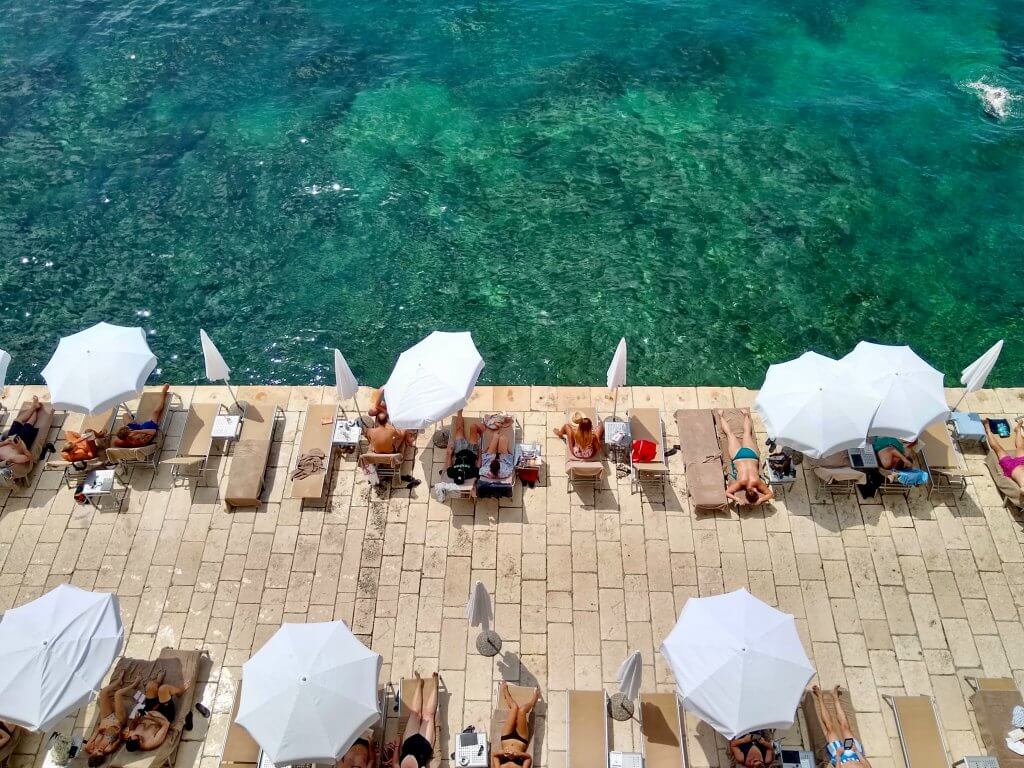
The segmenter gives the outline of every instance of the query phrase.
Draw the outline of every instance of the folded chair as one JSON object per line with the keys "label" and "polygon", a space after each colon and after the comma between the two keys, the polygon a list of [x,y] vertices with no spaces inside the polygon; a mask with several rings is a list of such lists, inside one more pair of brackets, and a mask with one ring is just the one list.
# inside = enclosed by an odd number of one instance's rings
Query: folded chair
{"label": "folded chair", "polygon": [[695,511],[705,513],[721,512],[729,508],[723,481],[723,461],[713,411],[709,409],[681,409],[674,412],[679,432],[681,453],[684,464],[687,490],[694,504]]}
{"label": "folded chair", "polygon": [[586,691],[570,690],[567,695],[567,713],[566,768],[604,768],[608,763],[608,748],[609,744],[607,698],[604,691]]}
{"label": "folded chair", "polygon": [[[567,490],[580,486],[594,486],[605,476],[605,465],[600,455],[595,455],[592,459],[584,460],[573,457],[566,445],[565,467],[567,476]],[[566,423],[570,422],[572,415],[577,412],[590,420],[596,430],[598,423],[598,415],[595,408],[575,408],[566,413]]]}
{"label": "folded chair", "polygon": [[[830,758],[826,749],[827,741],[825,728],[817,713],[812,692],[808,690],[804,693],[801,704],[808,730],[809,746],[814,753],[818,765],[824,767],[830,765]],[[855,736],[859,739],[860,734],[855,711],[852,706],[849,695],[842,695],[836,703],[836,706],[841,707],[848,721]],[[835,699],[830,694],[826,699],[826,706]],[[833,714],[833,720],[837,719]]]}
{"label": "folded chair", "polygon": [[313,404],[308,407],[295,465],[313,452],[322,453],[323,470],[293,480],[290,498],[304,501],[319,500],[325,497],[330,478],[333,453],[333,436],[337,413],[337,406],[333,404]]}
{"label": "folded chair", "polygon": [[968,678],[968,682],[975,691],[970,698],[983,744],[989,755],[996,757],[1001,768],[1019,768],[1024,765],[1024,756],[1018,755],[1006,746],[1006,734],[1011,729],[1012,715],[1015,707],[1024,705],[1024,701],[1012,678]]}
{"label": "folded chair", "polygon": [[687,764],[683,720],[675,693],[642,693],[639,698],[642,747],[645,768],[686,768]]}
{"label": "folded chair", "polygon": [[[108,447],[106,451],[106,462],[116,464],[121,470],[140,466],[156,468],[166,434],[166,430],[172,416],[171,399],[174,395],[169,395],[167,405],[161,416],[157,432],[152,442],[147,445],[139,447]],[[132,421],[140,423],[152,420],[163,399],[162,391],[144,391],[133,417],[125,412],[118,420],[112,432],[114,432]]]}
{"label": "folded chair", "polygon": [[893,710],[904,757],[906,768],[951,768],[943,733],[939,725],[933,701],[929,696],[883,696]]}
{"label": "folded chair", "polygon": [[280,411],[279,406],[262,403],[249,403],[246,408],[239,438],[234,448],[227,488],[224,497],[228,509],[259,506],[276,424]]}
{"label": "folded chair", "polygon": [[189,408],[175,457],[161,462],[171,466],[174,479],[182,477],[192,477],[201,478],[211,470],[207,467],[213,444],[212,432],[215,420],[220,413],[228,411],[224,405],[215,403],[192,404]]}
{"label": "folded chair", "polygon": [[255,768],[259,763],[261,748],[246,729],[235,721],[240,701],[241,691],[241,685],[239,681],[234,700],[230,717],[230,721],[222,750],[222,755],[220,765],[224,768]]}
{"label": "folded chair", "polygon": [[[499,686],[497,697],[496,707],[492,715],[489,737],[492,753],[500,749],[502,732],[509,714],[509,710],[501,694]],[[528,704],[532,699],[536,689],[532,687],[513,685],[509,684],[508,689],[514,701],[520,706]],[[536,761],[534,749],[535,719],[535,709],[530,712],[529,726],[530,740],[524,752]]]}
{"label": "folded chair", "polygon": [[656,482],[661,485],[668,474],[668,468],[665,458],[665,434],[660,409],[642,408],[629,410],[631,441],[644,440],[652,442],[656,445],[655,456],[648,462],[634,462],[630,451],[630,463],[632,480],[631,489],[633,493],[641,492],[644,483]]}

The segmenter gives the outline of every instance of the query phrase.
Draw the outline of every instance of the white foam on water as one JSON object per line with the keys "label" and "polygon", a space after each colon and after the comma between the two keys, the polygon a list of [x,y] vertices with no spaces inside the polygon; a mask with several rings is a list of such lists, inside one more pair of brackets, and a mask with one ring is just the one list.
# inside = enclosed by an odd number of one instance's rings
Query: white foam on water
{"label": "white foam on water", "polygon": [[1009,89],[1004,86],[996,85],[986,82],[983,77],[977,80],[962,82],[962,87],[975,92],[982,103],[985,113],[998,120],[1003,120],[1013,115],[1012,106],[1013,102],[1020,100],[1024,97],[1013,94]]}

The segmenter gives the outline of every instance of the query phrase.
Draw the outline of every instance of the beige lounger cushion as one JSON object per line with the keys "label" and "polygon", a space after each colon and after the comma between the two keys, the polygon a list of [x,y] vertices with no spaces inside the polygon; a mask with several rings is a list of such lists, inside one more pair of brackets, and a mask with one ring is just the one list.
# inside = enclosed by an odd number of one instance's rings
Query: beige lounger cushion
{"label": "beige lounger cushion", "polygon": [[324,495],[331,468],[332,442],[337,410],[337,405],[313,404],[308,407],[299,448],[295,458],[296,463],[304,455],[315,449],[322,450],[325,456],[324,471],[293,481],[291,495],[292,499],[313,499],[320,498]]}
{"label": "beige lounger cushion", "polygon": [[866,481],[866,475],[861,471],[850,467],[842,468],[820,467],[814,467],[813,472],[825,485],[852,480],[859,484],[864,484]]}
{"label": "beige lounger cushion", "polygon": [[[185,718],[192,709],[195,699],[200,661],[204,651],[184,651],[165,647],[156,660],[143,660],[126,657],[119,659],[112,672],[112,679],[123,672],[128,679],[138,676],[145,682],[162,670],[165,674],[165,682],[180,687],[186,680],[190,684],[188,690],[175,699],[176,716],[165,741],[156,750],[129,752],[123,747],[113,754],[105,765],[114,768],[132,768],[172,766],[179,745]],[[98,719],[98,712],[88,732],[92,732]]]}
{"label": "beige lounger cushion", "polygon": [[[814,701],[813,694],[809,690],[804,693],[801,703],[807,724],[810,747],[814,752],[819,764],[827,764],[829,760],[826,749],[827,740],[824,726],[818,716]],[[853,708],[847,691],[840,698],[838,704],[845,714],[853,732],[859,738],[859,732],[855,710]],[[834,698],[831,691],[823,691],[824,704],[829,710],[830,716],[835,723],[837,719],[833,704]]]}
{"label": "beige lounger cushion", "polygon": [[[502,733],[509,714],[509,710],[499,688],[497,696],[497,704],[492,716],[489,738],[494,751],[500,750]],[[530,703],[534,695],[536,688],[509,684],[508,688],[513,700],[521,707]],[[529,722],[530,740],[526,747],[525,753],[534,758],[535,710],[531,710]]]}
{"label": "beige lounger cushion", "polygon": [[[566,472],[570,479],[602,479],[606,470],[603,462],[598,460],[582,460],[574,458],[567,448],[565,459]],[[597,426],[597,414],[595,408],[576,408],[566,412],[566,423],[570,422],[573,414],[578,412],[591,421],[592,425]]]}
{"label": "beige lounger cushion", "polygon": [[629,413],[631,440],[647,440],[653,442],[657,447],[656,455],[651,462],[634,463],[633,468],[638,472],[650,474],[656,473],[661,474],[667,473],[668,468],[665,462],[665,449],[661,419],[661,413],[659,409],[641,408],[643,409],[632,409]]}
{"label": "beige lounger cushion", "polygon": [[277,409],[274,405],[260,404],[249,404],[246,409],[238,442],[234,448],[227,488],[225,492],[225,502],[230,508],[259,506],[261,494],[270,453]]}
{"label": "beige lounger cushion", "polygon": [[573,690],[568,692],[567,701],[567,747],[566,762],[567,768],[590,768],[606,766],[608,758],[608,748],[606,734],[607,705],[603,691],[581,691]]}
{"label": "beige lounger cushion", "polygon": [[1004,678],[978,679],[979,690],[972,694],[970,700],[975,713],[984,747],[988,754],[997,757],[1000,768],[1024,768],[1024,756],[1018,755],[1006,747],[1005,740],[1007,731],[1011,728],[1012,712],[1016,706],[1024,705],[1024,702],[1012,679]]}
{"label": "beige lounger cushion", "polygon": [[220,411],[220,405],[213,403],[200,403],[190,405],[179,446],[177,456],[182,458],[189,457],[208,457],[212,444],[212,431],[215,419]]}
{"label": "beige lounger cushion", "polygon": [[641,731],[644,747],[644,768],[685,768],[684,755],[682,745],[682,731],[679,710],[675,693],[640,694],[639,700],[641,713]]}
{"label": "beige lounger cushion", "polygon": [[988,450],[985,457],[985,463],[994,482],[1002,498],[1007,502],[1020,510],[1024,510],[1024,489],[1020,488],[1014,480],[1007,478],[1000,467],[994,451]]}
{"label": "beige lounger cushion", "polygon": [[241,691],[240,681],[235,695],[221,759],[221,766],[257,766],[261,748],[246,729],[235,721],[240,701]]}
{"label": "beige lounger cushion", "polygon": [[891,697],[892,703],[902,735],[902,742],[907,764],[906,768],[949,768],[949,761],[945,749],[943,739],[931,699],[926,696]]}
{"label": "beige lounger cushion", "polygon": [[[400,707],[397,734],[400,739],[404,733],[410,716],[409,705],[413,699],[418,681],[414,678],[404,678],[401,680]],[[435,733],[432,741],[434,752],[429,766],[435,768],[440,765],[439,739],[437,738],[442,720],[440,710],[435,717]],[[431,676],[423,677],[423,700],[426,701],[435,684],[435,679]],[[437,699],[440,703],[440,692]]]}
{"label": "beige lounger cushion", "polygon": [[682,409],[676,411],[675,416],[679,432],[681,454],[684,462],[687,490],[698,512],[715,512],[725,510],[729,504],[725,493],[722,454],[718,440],[713,411],[709,409]]}

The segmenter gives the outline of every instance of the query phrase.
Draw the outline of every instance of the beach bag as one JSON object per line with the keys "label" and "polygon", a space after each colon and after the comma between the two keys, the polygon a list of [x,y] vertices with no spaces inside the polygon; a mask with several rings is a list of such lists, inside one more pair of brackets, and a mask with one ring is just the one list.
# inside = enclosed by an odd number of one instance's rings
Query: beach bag
{"label": "beach bag", "polygon": [[631,463],[647,463],[653,461],[657,454],[657,444],[649,440],[636,439],[632,442]]}
{"label": "beach bag", "polygon": [[768,465],[770,469],[776,476],[785,477],[795,473],[792,460],[790,456],[781,452],[770,454],[768,458]]}

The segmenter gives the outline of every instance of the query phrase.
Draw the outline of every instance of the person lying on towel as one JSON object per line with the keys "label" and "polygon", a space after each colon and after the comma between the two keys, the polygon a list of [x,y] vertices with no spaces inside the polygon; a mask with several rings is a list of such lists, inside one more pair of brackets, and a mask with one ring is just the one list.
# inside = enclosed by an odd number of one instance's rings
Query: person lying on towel
{"label": "person lying on towel", "polygon": [[96,768],[104,763],[107,757],[117,751],[122,744],[123,732],[127,726],[129,713],[134,706],[134,696],[141,681],[137,679],[125,682],[123,669],[120,674],[101,690],[98,697],[99,719],[91,737],[83,746],[89,768]]}
{"label": "person lying on towel", "polygon": [[505,481],[514,473],[514,459],[507,435],[503,435],[496,429],[489,428],[490,433],[487,437],[486,447],[480,459],[480,477],[485,480],[494,481]]}
{"label": "person lying on towel", "polygon": [[729,745],[730,754],[738,768],[765,768],[773,764],[775,758],[774,747],[771,741],[761,732],[753,732],[730,740]]}
{"label": "person lying on towel", "polygon": [[533,762],[532,758],[527,752],[532,735],[530,728],[530,714],[540,697],[540,690],[536,689],[532,700],[520,707],[510,694],[507,682],[502,681],[500,693],[508,709],[508,715],[500,733],[500,751],[492,751],[491,760],[491,768],[530,768]]}
{"label": "person lying on towel", "polygon": [[371,768],[377,764],[374,746],[367,738],[359,737],[353,744],[337,762],[337,768]]}
{"label": "person lying on towel", "polygon": [[987,418],[983,423],[987,438],[987,443],[989,447],[995,454],[1000,468],[1004,476],[1016,483],[1020,488],[1024,490],[1024,425],[1018,420],[1013,431],[1014,437],[1014,450],[1009,450],[1004,447],[999,438],[991,431]]}
{"label": "person lying on towel", "polygon": [[453,427],[446,451],[446,466],[443,472],[456,483],[460,484],[479,475],[480,458],[479,454],[482,431],[481,426],[472,423],[467,431],[462,410],[456,413],[453,423]]}
{"label": "person lying on towel", "polygon": [[99,455],[99,447],[96,440],[102,439],[106,433],[102,431],[96,432],[90,430],[80,433],[68,430],[65,434],[66,438],[60,454],[62,459],[69,462],[79,462],[94,459]]}
{"label": "person lying on towel", "polygon": [[169,395],[169,385],[164,384],[162,392],[162,399],[151,420],[140,422],[133,421],[122,427],[117,431],[111,443],[112,447],[140,448],[151,444],[156,437],[167,403]]}
{"label": "person lying on towel", "polygon": [[726,496],[737,504],[755,506],[766,502],[773,498],[774,494],[771,488],[760,476],[760,461],[753,432],[752,422],[748,412],[744,413],[743,435],[740,439],[733,433],[722,411],[717,411],[718,421],[727,438],[730,461],[730,476],[733,480],[726,486]]}

